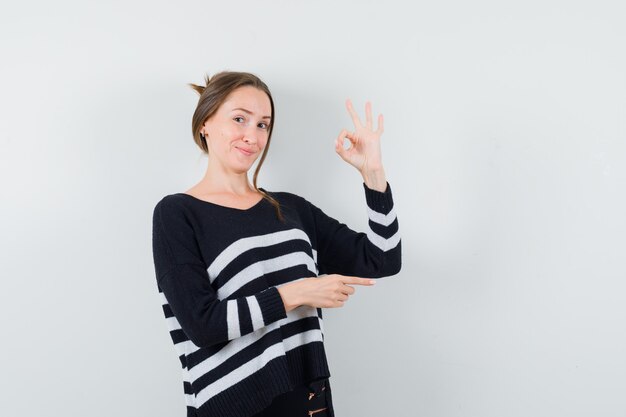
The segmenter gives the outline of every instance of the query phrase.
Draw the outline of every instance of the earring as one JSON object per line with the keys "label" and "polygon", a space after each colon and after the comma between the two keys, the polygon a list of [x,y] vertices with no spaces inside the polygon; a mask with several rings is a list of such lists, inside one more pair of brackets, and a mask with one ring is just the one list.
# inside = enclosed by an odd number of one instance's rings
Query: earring
{"label": "earring", "polygon": [[206,140],[206,139],[203,133],[200,133],[200,136],[202,140]]}

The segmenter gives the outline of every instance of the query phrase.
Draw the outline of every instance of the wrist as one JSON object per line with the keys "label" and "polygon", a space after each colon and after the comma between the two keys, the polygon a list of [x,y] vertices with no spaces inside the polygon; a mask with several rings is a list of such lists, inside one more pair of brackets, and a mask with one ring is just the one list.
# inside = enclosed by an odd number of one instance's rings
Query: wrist
{"label": "wrist", "polygon": [[278,287],[278,291],[283,301],[285,307],[286,313],[298,307],[302,304],[299,293],[297,290],[296,285],[299,283],[290,283]]}
{"label": "wrist", "polygon": [[362,177],[364,182],[368,188],[381,192],[385,192],[387,187],[387,182],[385,173],[382,167],[380,169],[376,169],[364,171],[361,172]]}

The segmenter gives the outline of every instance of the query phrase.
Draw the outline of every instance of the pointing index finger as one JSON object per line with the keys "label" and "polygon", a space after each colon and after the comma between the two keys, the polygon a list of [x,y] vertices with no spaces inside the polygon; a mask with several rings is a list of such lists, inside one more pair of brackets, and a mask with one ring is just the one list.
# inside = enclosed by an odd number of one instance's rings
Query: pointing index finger
{"label": "pointing index finger", "polygon": [[376,284],[376,280],[367,278],[353,277],[349,277],[349,279],[344,281],[345,284],[367,285],[372,285]]}

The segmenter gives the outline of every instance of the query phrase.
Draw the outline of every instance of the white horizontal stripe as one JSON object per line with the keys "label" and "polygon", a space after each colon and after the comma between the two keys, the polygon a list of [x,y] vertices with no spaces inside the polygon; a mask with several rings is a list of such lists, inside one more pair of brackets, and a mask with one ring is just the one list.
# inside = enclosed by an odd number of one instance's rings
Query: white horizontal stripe
{"label": "white horizontal stripe", "polygon": [[318,329],[311,329],[311,330],[301,333],[296,334],[283,340],[283,344],[286,352],[298,347],[312,342],[319,341],[323,341],[322,332]]}
{"label": "white horizontal stripe", "polygon": [[387,239],[375,233],[368,224],[367,236],[370,241],[384,252],[395,248],[400,241],[400,235],[399,230],[392,236]]}
{"label": "white horizontal stripe", "polygon": [[243,238],[234,242],[221,252],[211,264],[208,268],[209,279],[212,283],[223,269],[241,254],[249,250],[254,248],[270,246],[291,240],[298,239],[304,240],[310,244],[308,236],[304,231],[297,228],[261,235]]}
{"label": "white horizontal stripe", "polygon": [[228,339],[234,339],[241,336],[241,332],[239,320],[239,317],[237,300],[227,300],[227,321]]}
{"label": "white horizontal stripe", "polygon": [[174,345],[178,353],[178,351],[182,351],[186,355],[194,352],[200,349],[201,348],[197,346],[190,340],[185,340],[187,341],[182,341]]}
{"label": "white horizontal stripe", "polygon": [[384,226],[389,226],[395,220],[397,216],[396,217],[395,206],[386,214],[381,213],[374,210],[367,206],[368,218],[374,222],[380,224]]}
{"label": "white horizontal stripe", "polygon": [[287,317],[263,327],[260,329],[240,337],[232,340],[219,351],[203,361],[192,367],[189,371],[190,380],[194,381],[231,357],[257,341],[268,333],[283,325],[308,317],[317,317],[317,312],[316,308],[309,306],[301,306],[286,313]]}
{"label": "white horizontal stripe", "polygon": [[277,343],[269,347],[260,355],[254,358],[203,389],[196,395],[196,400],[200,406],[214,396],[236,384],[261,369],[271,360],[277,357],[285,355],[286,351],[290,350],[302,345],[315,341],[321,341],[321,334],[318,328],[288,338],[283,340],[283,343]]}
{"label": "white horizontal stripe", "polygon": [[218,298],[222,300],[228,297],[246,284],[263,275],[298,265],[306,265],[309,271],[316,275],[315,264],[308,254],[300,251],[257,262],[247,267],[229,279],[223,286],[218,289],[217,294]]}
{"label": "white horizontal stripe", "polygon": [[246,297],[250,313],[252,324],[253,330],[257,330],[261,328],[265,325],[261,308],[257,298],[254,295]]}
{"label": "white horizontal stripe", "polygon": [[176,353],[179,357],[182,355],[186,355],[190,351],[187,349],[198,349],[198,348],[194,343],[189,340],[185,341],[174,344],[174,346]]}
{"label": "white horizontal stripe", "polygon": [[271,360],[285,354],[282,344],[278,343],[269,347],[260,355],[255,357],[250,361],[243,365],[206,387],[196,394],[196,399],[199,407],[211,398],[228,388],[239,382],[263,367]]}
{"label": "white horizontal stripe", "polygon": [[[187,356],[189,353],[194,352],[200,349],[201,348],[196,345],[189,339],[185,341],[184,341],[174,344],[175,349],[178,355],[179,356],[183,355]],[[191,381],[189,374],[186,374],[187,381]],[[187,369],[184,366],[185,370]]]}
{"label": "white horizontal stripe", "polygon": [[159,291],[159,295],[160,299],[162,305],[164,305],[168,304],[168,302],[166,298],[164,293],[161,291]]}
{"label": "white horizontal stripe", "polygon": [[169,331],[172,331],[181,329],[181,327],[176,317],[174,316],[167,318],[166,319],[167,326]]}

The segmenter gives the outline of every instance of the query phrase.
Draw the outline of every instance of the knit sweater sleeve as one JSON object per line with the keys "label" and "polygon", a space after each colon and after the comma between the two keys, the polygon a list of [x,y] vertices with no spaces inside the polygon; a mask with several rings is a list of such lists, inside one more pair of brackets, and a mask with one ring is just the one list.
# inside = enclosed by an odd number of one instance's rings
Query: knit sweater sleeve
{"label": "knit sweater sleeve", "polygon": [[394,207],[391,188],[388,182],[384,192],[371,189],[363,182],[368,220],[367,232],[358,232],[351,229],[346,225],[325,214],[322,210],[309,202],[309,206],[314,219],[317,251],[317,263],[320,274],[338,274],[371,278],[378,278],[398,274],[401,268],[401,241],[398,221]]}
{"label": "knit sweater sleeve", "polygon": [[[286,317],[286,310],[281,296],[276,287],[271,287],[250,296],[220,300],[211,284],[205,261],[201,253],[192,225],[184,208],[174,202],[163,199],[156,206],[153,212],[153,230],[152,237],[153,255],[158,288],[163,294],[180,327],[187,337],[198,347],[206,347],[237,338]],[[242,324],[252,322],[252,326]]]}

